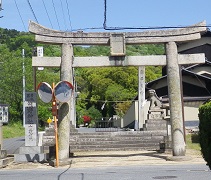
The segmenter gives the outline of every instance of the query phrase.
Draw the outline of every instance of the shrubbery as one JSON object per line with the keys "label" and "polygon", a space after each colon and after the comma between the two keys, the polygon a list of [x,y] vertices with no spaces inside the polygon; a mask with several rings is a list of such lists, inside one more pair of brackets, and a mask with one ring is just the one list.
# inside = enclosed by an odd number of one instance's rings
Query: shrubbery
{"label": "shrubbery", "polygon": [[199,121],[200,119],[199,128],[199,142],[201,147],[201,151],[204,159],[211,170],[211,102],[209,102],[203,105],[199,108]]}

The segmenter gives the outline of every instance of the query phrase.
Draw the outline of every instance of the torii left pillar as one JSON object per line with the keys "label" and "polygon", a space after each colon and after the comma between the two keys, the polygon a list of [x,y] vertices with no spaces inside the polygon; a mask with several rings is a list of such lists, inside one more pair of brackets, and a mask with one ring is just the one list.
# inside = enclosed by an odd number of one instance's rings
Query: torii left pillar
{"label": "torii left pillar", "polygon": [[[71,113],[71,103],[73,100],[73,96],[68,102],[62,103],[60,105],[58,113],[58,130],[59,134],[58,135],[59,155],[59,159],[62,160],[69,158],[69,145],[70,133]],[[60,76],[61,81],[67,81],[73,84],[73,74],[72,70],[73,58],[73,48],[72,44],[67,44],[62,44],[62,59],[60,69],[61,67],[61,72]]]}

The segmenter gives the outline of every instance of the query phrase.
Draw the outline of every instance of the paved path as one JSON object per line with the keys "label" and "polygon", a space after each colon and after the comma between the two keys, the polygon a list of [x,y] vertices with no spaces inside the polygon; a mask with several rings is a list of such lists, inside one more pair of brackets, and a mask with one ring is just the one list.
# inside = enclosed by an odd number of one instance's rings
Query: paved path
{"label": "paved path", "polygon": [[25,137],[19,137],[17,138],[4,139],[3,142],[3,148],[1,149],[7,150],[7,154],[9,155],[11,154],[15,154],[19,153],[19,147],[24,146],[25,144]]}

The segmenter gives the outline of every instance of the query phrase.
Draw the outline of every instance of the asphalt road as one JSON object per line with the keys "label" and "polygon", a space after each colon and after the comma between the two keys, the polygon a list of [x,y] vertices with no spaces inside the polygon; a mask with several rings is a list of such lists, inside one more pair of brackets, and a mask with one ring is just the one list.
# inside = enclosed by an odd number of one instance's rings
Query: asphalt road
{"label": "asphalt road", "polygon": [[19,152],[19,147],[24,146],[25,144],[25,137],[18,137],[16,138],[5,139],[4,138],[3,143],[2,149],[7,150],[7,154],[18,154]]}
{"label": "asphalt road", "polygon": [[206,165],[198,164],[194,165],[151,165],[133,166],[111,167],[107,167],[75,168],[70,167],[72,166],[67,166],[62,168],[44,169],[43,168],[39,169],[33,169],[29,170],[23,169],[19,170],[15,169],[0,169],[0,179],[3,180],[63,180],[121,180],[151,180],[155,179],[190,180],[211,180],[211,172]]}

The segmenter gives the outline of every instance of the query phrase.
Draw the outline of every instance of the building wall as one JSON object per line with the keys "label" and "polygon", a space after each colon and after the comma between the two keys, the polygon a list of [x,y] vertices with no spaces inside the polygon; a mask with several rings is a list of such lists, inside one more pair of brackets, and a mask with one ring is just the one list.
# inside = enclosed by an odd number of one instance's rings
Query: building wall
{"label": "building wall", "polygon": [[198,121],[199,120],[198,115],[198,108],[196,107],[192,107],[184,106],[184,120],[187,121]]}
{"label": "building wall", "polygon": [[[138,120],[138,101],[134,101],[136,102],[133,102],[131,106],[127,112],[123,117],[123,120],[120,127],[122,128],[128,125],[134,121],[134,120]],[[148,100],[144,105],[144,117],[140,119],[139,126],[139,128],[143,128],[143,124],[145,123],[145,120],[147,120],[147,116],[149,108],[150,103]]]}
{"label": "building wall", "polygon": [[134,101],[132,104],[125,115],[123,117],[123,122],[121,124],[121,128],[122,128],[133,122],[134,120],[138,120],[136,118],[136,110],[137,112],[136,108],[136,104]]}
{"label": "building wall", "polygon": [[203,101],[193,101],[189,102],[184,102],[184,120],[187,121],[197,121],[199,120],[198,115],[199,111],[198,113],[199,106],[203,104]]}

